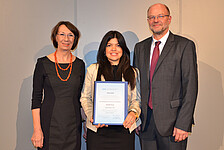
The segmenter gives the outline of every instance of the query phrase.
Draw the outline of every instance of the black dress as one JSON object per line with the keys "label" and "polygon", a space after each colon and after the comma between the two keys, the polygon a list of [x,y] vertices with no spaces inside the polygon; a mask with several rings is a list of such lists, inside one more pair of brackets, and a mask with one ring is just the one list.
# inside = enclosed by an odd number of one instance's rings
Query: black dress
{"label": "black dress", "polygon": [[[72,72],[70,78],[65,82],[60,80],[56,74],[55,63],[49,60],[46,56],[38,59],[34,73],[33,82],[32,108],[33,109],[40,108],[41,125],[44,136],[44,145],[42,150],[77,150],[81,149],[81,116],[80,109],[81,105],[79,100],[84,79],[85,71],[85,64],[81,59],[77,58],[72,64]],[[69,70],[63,71],[58,68],[60,76],[64,79],[68,76]],[[65,68],[68,66],[68,62],[67,64],[60,64],[61,68]],[[43,101],[41,100],[44,95]]]}
{"label": "black dress", "polygon": [[[130,133],[129,129],[125,129],[123,125],[109,125],[108,127],[104,127],[100,128],[97,129],[97,132],[95,132],[89,129],[87,129],[87,150],[134,150],[135,148],[135,134],[134,132]],[[114,77],[113,81],[121,81],[122,79],[122,74],[116,75],[118,67],[118,66],[113,65],[112,67],[113,71],[113,75]],[[100,76],[99,73],[99,69],[98,71],[98,75]]]}

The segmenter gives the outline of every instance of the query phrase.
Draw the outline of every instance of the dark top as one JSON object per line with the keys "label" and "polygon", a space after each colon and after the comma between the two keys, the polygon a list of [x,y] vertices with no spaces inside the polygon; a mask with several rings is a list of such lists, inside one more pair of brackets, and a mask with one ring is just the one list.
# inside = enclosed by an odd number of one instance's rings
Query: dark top
{"label": "dark top", "polygon": [[[72,64],[72,72],[70,78],[65,82],[60,80],[57,75],[55,67],[55,63],[49,60],[46,56],[38,59],[34,73],[33,80],[32,109],[40,108],[41,127],[43,131],[44,137],[44,143],[43,150],[76,150],[80,149],[81,137],[81,123],[80,102],[79,100],[84,79],[85,71],[85,64],[81,59],[77,58],[75,60]],[[65,79],[67,78],[70,68],[66,71],[63,71],[58,68],[59,73],[62,78]],[[67,68],[68,63],[59,65],[63,68]],[[43,101],[41,100],[44,96]]]}
{"label": "dark top", "polygon": [[120,74],[116,76],[117,71],[118,67],[118,65],[112,65],[113,75],[114,82],[115,81],[122,81],[122,75],[120,72]]}

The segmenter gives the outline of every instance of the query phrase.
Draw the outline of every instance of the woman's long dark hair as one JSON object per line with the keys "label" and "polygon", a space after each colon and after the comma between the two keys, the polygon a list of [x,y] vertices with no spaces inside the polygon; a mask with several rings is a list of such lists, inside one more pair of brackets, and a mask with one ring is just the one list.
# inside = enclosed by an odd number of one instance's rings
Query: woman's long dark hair
{"label": "woman's long dark hair", "polygon": [[114,79],[113,72],[111,64],[106,56],[106,48],[107,44],[111,39],[116,38],[121,48],[123,53],[121,58],[120,59],[117,71],[116,76],[118,76],[121,74],[123,74],[124,79],[130,84],[132,90],[133,90],[136,84],[135,79],[135,74],[132,66],[130,66],[130,52],[127,46],[124,38],[120,32],[116,31],[110,31],[106,33],[106,34],[103,38],[100,44],[97,56],[97,62],[99,65],[98,73],[97,77],[97,81],[100,81],[101,79],[101,75],[103,75],[106,81],[110,81]]}

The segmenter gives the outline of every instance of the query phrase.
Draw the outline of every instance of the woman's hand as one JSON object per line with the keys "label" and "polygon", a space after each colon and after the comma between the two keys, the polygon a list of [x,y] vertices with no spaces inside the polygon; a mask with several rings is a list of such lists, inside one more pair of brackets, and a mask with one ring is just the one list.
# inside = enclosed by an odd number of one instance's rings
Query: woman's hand
{"label": "woman's hand", "polygon": [[[98,123],[100,124],[96,125],[93,125],[97,128],[101,128],[105,126],[106,127],[108,127],[108,125]],[[93,123],[93,118],[92,119],[91,117],[90,122]]]}
{"label": "woman's hand", "polygon": [[37,148],[37,147],[42,148],[43,146],[43,140],[44,138],[41,126],[40,119],[40,108],[36,108],[38,109],[34,109],[32,110],[33,122],[34,131],[31,139],[32,142],[34,147]]}
{"label": "woman's hand", "polygon": [[135,123],[136,117],[135,113],[132,111],[130,111],[127,116],[124,122],[123,121],[123,125],[126,129],[129,128]]}
{"label": "woman's hand", "polygon": [[44,138],[42,130],[41,129],[39,130],[34,131],[31,139],[32,142],[34,147],[37,148],[37,147],[42,148],[43,146],[43,140]]}

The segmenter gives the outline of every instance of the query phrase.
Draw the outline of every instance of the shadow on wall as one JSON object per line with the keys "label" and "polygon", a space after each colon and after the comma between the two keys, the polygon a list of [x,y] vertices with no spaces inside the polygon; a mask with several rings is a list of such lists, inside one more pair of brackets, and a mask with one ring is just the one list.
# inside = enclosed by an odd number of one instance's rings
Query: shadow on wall
{"label": "shadow on wall", "polygon": [[32,80],[32,76],[28,76],[30,77],[24,79],[20,90],[19,100],[17,117],[17,121],[16,125],[17,131],[17,141],[15,150],[30,150],[30,149],[34,150],[34,148],[30,140],[32,135],[33,129],[32,123],[31,104]]}
{"label": "shadow on wall", "polygon": [[[33,131],[32,116],[31,110],[31,106],[32,86],[32,76],[30,76],[24,79],[20,89],[19,100],[18,109],[16,126],[17,132],[17,139],[16,146],[15,150],[35,150],[31,142],[31,139]],[[50,45],[48,46],[46,46],[37,53],[34,57],[34,60],[36,63],[37,59],[37,58],[42,57],[54,52],[55,51],[53,47]]]}
{"label": "shadow on wall", "polygon": [[86,69],[92,64],[97,62],[97,56],[98,48],[100,43],[98,42],[92,42],[84,46],[83,51],[84,60],[86,64]]}
{"label": "shadow on wall", "polygon": [[130,51],[131,66],[132,64],[133,66],[133,61],[134,47],[137,42],[139,42],[139,39],[135,33],[130,31],[125,31],[127,32],[122,33],[125,39],[127,45]]}
{"label": "shadow on wall", "polygon": [[198,65],[199,71],[199,91],[197,104],[195,114],[195,121],[196,125],[193,129],[193,133],[191,137],[190,135],[188,149],[191,150],[220,150],[220,147],[223,146],[224,122],[224,116],[223,118],[224,110],[223,108],[224,104],[224,98],[221,73],[217,70],[214,68],[203,62],[199,61]]}

